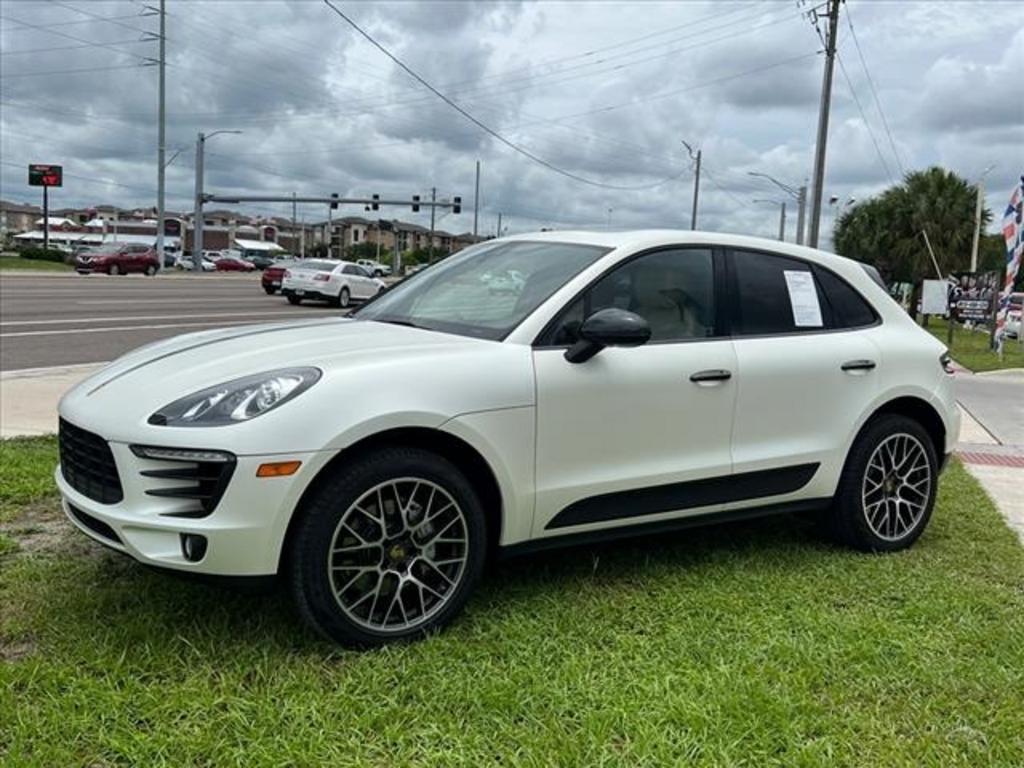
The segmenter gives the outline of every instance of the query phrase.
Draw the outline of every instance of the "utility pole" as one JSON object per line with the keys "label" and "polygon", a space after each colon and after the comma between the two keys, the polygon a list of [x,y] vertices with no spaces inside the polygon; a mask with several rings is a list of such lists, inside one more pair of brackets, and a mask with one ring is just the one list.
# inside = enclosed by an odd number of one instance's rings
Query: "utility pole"
{"label": "utility pole", "polygon": [[48,185],[43,185],[43,230],[44,240],[43,245],[44,251],[49,251],[49,217],[48,194]]}
{"label": "utility pole", "polygon": [[695,164],[694,191],[693,196],[691,218],[691,230],[696,230],[697,226],[697,217],[699,194],[700,177],[702,157],[702,150],[698,149],[695,153],[691,145],[683,139],[681,142],[686,148],[691,158]]}
{"label": "utility pole", "polygon": [[204,201],[203,186],[205,141],[216,135],[225,133],[232,134],[241,134],[241,130],[217,130],[207,136],[200,131],[197,137],[195,160],[195,191],[192,258],[193,270],[202,273],[203,227],[203,217],[202,208]]}
{"label": "utility pole", "polygon": [[497,226],[497,236],[499,239],[502,235],[502,214],[500,211],[498,215]]}
{"label": "utility pole", "polygon": [[293,191],[292,210],[292,238],[293,252],[294,250],[294,246],[298,236],[297,233],[297,227],[296,192]]}
{"label": "utility pole", "polygon": [[431,196],[431,224],[430,222],[429,252],[428,263],[433,263],[434,259],[434,240],[435,220],[436,206],[432,204],[436,202],[436,187],[432,187]]}
{"label": "utility pole", "polygon": [[786,212],[786,202],[782,200],[780,207],[780,214],[779,233],[778,240],[784,242],[785,240]]}
{"label": "utility pole", "polygon": [[797,197],[798,212],[797,215],[797,222],[796,243],[803,246],[805,237],[805,213],[807,198],[807,186],[805,184],[798,188]]}
{"label": "utility pole", "polygon": [[478,219],[479,201],[480,179],[480,161],[476,160],[476,167],[475,185],[474,206],[473,233],[474,239],[478,236]]}
{"label": "utility pole", "polygon": [[164,268],[165,248],[165,172],[166,168],[165,155],[166,151],[165,82],[165,67],[166,25],[165,0],[159,0],[159,53],[158,76],[159,105],[158,126],[158,177],[157,200],[157,243],[158,271]]}
{"label": "utility pole", "polygon": [[203,194],[204,154],[205,138],[204,133],[200,131],[197,137],[195,157],[195,193],[193,227],[192,262],[192,270],[200,274],[202,270],[203,228]]}
{"label": "utility pole", "polygon": [[[834,63],[838,30],[839,8],[842,0],[828,0],[828,21],[825,52],[826,56],[819,109],[813,178],[813,191],[809,238],[809,245],[813,248],[818,247],[825,167],[826,151]],[[817,18],[815,10],[815,22]]]}

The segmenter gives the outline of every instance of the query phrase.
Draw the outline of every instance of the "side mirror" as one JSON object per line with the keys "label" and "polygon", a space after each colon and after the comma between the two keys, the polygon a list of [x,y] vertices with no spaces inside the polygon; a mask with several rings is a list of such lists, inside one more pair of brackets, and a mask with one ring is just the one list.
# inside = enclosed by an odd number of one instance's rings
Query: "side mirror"
{"label": "side mirror", "polygon": [[604,348],[610,346],[633,347],[642,345],[651,339],[651,328],[644,318],[632,312],[615,308],[607,308],[594,313],[588,317],[579,328],[579,340],[565,352],[564,358],[571,363],[581,363],[587,361]]}

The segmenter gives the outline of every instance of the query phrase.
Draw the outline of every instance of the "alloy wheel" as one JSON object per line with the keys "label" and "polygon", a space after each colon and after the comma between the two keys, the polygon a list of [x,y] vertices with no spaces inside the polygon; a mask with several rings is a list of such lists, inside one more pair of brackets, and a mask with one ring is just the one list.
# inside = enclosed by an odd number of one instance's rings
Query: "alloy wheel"
{"label": "alloy wheel", "polygon": [[862,484],[862,505],[867,524],[875,535],[886,541],[898,541],[913,531],[926,512],[931,493],[932,470],[926,450],[918,438],[906,433],[895,433],[881,441],[869,457]]}
{"label": "alloy wheel", "polygon": [[378,484],[361,495],[342,515],[334,532],[328,553],[327,569],[332,592],[339,607],[349,619],[362,627],[378,633],[403,632],[425,624],[448,604],[464,575],[469,551],[468,527],[463,509],[441,485],[419,477],[401,477]]}

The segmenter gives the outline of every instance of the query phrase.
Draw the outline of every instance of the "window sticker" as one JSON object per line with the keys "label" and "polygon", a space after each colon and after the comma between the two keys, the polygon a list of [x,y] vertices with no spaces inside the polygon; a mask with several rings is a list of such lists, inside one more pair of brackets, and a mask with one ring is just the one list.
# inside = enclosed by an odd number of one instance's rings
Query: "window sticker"
{"label": "window sticker", "polygon": [[799,327],[823,327],[823,321],[815,284],[812,273],[806,271],[784,270],[784,274],[794,319],[794,326]]}

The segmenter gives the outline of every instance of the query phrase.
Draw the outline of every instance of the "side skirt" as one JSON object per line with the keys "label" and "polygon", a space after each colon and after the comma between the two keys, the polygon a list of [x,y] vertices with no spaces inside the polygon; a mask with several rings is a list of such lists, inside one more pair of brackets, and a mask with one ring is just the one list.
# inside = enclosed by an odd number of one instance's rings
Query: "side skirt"
{"label": "side skirt", "polygon": [[698,515],[670,520],[619,526],[598,530],[540,538],[500,548],[497,556],[502,560],[543,551],[653,535],[661,533],[747,520],[776,515],[826,511],[833,501],[830,497],[755,507],[745,509]]}

